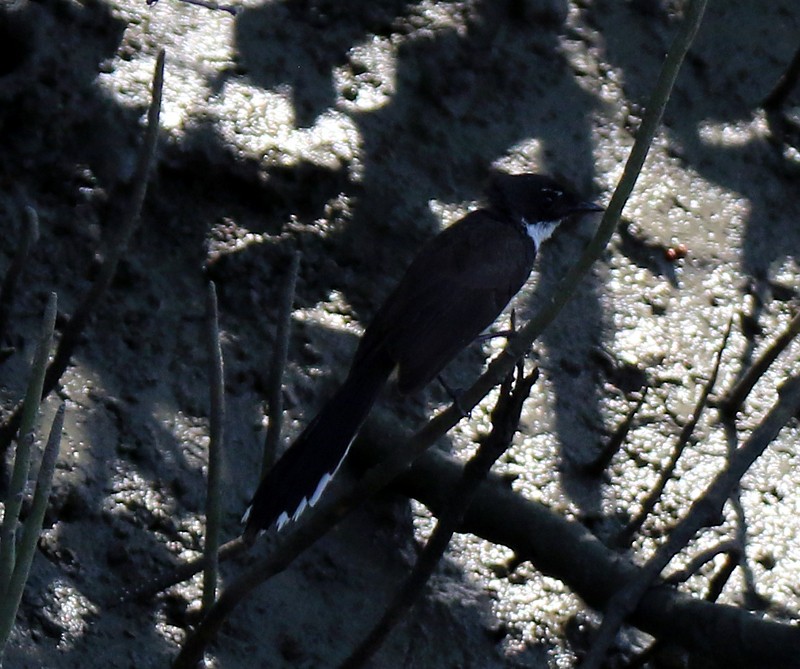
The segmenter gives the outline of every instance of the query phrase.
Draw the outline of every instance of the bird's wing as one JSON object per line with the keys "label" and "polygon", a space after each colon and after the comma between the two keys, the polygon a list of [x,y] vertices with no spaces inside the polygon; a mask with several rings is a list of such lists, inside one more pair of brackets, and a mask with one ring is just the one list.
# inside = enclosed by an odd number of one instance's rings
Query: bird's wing
{"label": "bird's wing", "polygon": [[431,240],[420,252],[365,332],[354,362],[354,366],[376,349],[384,347],[399,365],[399,387],[402,392],[411,392],[425,386],[462,349],[492,323],[528,277],[535,254],[532,243],[514,226],[500,224],[483,211],[472,213]]}

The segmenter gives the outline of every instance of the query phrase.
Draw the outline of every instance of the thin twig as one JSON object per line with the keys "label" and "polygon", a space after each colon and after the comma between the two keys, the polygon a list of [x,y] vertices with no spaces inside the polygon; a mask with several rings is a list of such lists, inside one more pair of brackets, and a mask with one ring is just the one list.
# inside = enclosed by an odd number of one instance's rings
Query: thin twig
{"label": "thin twig", "polygon": [[583,474],[593,476],[599,476],[609,465],[613,457],[619,450],[626,439],[633,424],[635,418],[643,406],[646,399],[649,387],[645,387],[634,406],[629,411],[618,427],[614,431],[601,449],[598,455],[585,464],[579,467],[579,471]]}
{"label": "thin twig", "polygon": [[234,17],[238,15],[242,8],[234,5],[221,4],[210,0],[181,0],[181,1],[215,11],[221,11],[229,13]]}
{"label": "thin twig", "polygon": [[782,74],[769,94],[767,95],[762,103],[763,108],[770,111],[778,109],[783,106],[789,94],[796,84],[800,75],[800,48],[798,48],[786,70]]}
{"label": "thin twig", "polygon": [[[98,275],[65,327],[53,360],[48,368],[42,392],[43,398],[56,387],[79,343],[92,314],[111,283],[131,236],[138,225],[149,179],[155,159],[155,153],[158,135],[163,82],[165,53],[162,48],[157,57],[152,87],[152,99],[148,112],[147,128],[133,179],[133,186],[125,206],[125,214],[119,225],[115,226],[116,234],[100,267]],[[0,457],[4,453],[19,428],[21,415],[19,406],[0,428]]]}
{"label": "thin twig", "polygon": [[665,580],[666,583],[675,584],[686,582],[689,578],[698,573],[703,566],[721,554],[732,555],[738,557],[742,552],[739,545],[731,540],[714,546],[707,550],[695,555],[685,567],[670,574]]}
{"label": "thin twig", "polygon": [[732,327],[732,319],[729,319],[719,347],[715,355],[714,363],[711,373],[698,398],[689,419],[682,429],[680,434],[671,454],[667,465],[661,473],[657,483],[642,504],[639,512],[618,535],[616,542],[618,546],[629,546],[634,534],[638,532],[660,499],[667,484],[671,480],[677,466],[678,461],[683,453],[708,403],[708,399],[716,383],[721,363],[723,353],[726,347]]}
{"label": "thin twig", "polygon": [[271,360],[268,383],[268,423],[262,459],[261,474],[265,475],[273,465],[276,458],[282,430],[283,418],[283,379],[288,353],[289,343],[291,336],[291,317],[299,269],[300,257],[299,251],[295,250],[292,255],[288,271],[278,307],[274,349]]}
{"label": "thin twig", "polygon": [[[732,489],[728,501],[734,520],[733,533],[736,541],[741,548],[741,553],[745,552],[748,539],[748,525],[744,507],[741,498],[741,486],[737,485]],[[745,606],[749,608],[751,601],[761,601],[765,599],[758,593],[757,580],[750,565],[747,560],[742,560],[740,564],[744,583],[743,593]]]}
{"label": "thin twig", "polygon": [[[220,4],[212,0],[180,0],[180,1],[215,11],[221,11],[226,12],[235,17],[243,10],[240,6],[232,5]],[[148,7],[156,4],[159,0],[147,0]]]}
{"label": "thin twig", "polygon": [[736,567],[741,563],[743,556],[741,549],[737,548],[728,552],[725,561],[720,570],[709,579],[709,588],[705,598],[707,601],[714,602],[718,599]]}
{"label": "thin twig", "polygon": [[797,313],[788,326],[749,368],[736,384],[718,404],[719,410],[727,418],[735,417],[740,410],[747,397],[757,382],[762,377],[777,358],[800,332],[800,312]]}
{"label": "thin twig", "polygon": [[[179,564],[172,571],[151,579],[127,591],[115,601],[108,603],[109,608],[128,602],[140,602],[145,603],[149,602],[160,593],[172,587],[189,579],[204,570],[207,558],[203,555],[193,560]],[[240,536],[220,546],[217,555],[217,561],[222,562],[235,558],[246,553],[249,547]]]}
{"label": "thin twig", "polygon": [[202,610],[206,610],[212,605],[216,598],[218,574],[218,554],[220,542],[221,508],[221,462],[224,445],[225,402],[224,393],[224,371],[219,329],[216,287],[213,281],[208,283],[206,304],[207,314],[207,341],[210,369],[210,398],[208,472],[206,507],[206,526],[204,552],[206,558],[203,579]]}

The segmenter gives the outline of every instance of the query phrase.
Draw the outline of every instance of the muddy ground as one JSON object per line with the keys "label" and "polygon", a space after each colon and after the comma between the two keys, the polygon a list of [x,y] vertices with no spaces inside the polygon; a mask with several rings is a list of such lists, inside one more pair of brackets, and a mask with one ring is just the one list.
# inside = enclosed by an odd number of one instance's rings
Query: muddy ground
{"label": "muddy ground", "polygon": [[[0,398],[6,414],[22,394],[35,336],[48,293],[57,291],[62,326],[91,284],[133,175],[156,53],[166,48],[167,66],[157,163],[139,229],[61,384],[44,405],[45,423],[65,398],[67,420],[50,513],[6,658],[6,668],[167,667],[185,635],[199,593],[196,580],[146,605],[112,604],[123,590],[196,554],[201,544],[208,419],[207,367],[203,315],[206,277],[215,279],[219,293],[227,398],[224,539],[236,536],[242,511],[255,487],[265,426],[266,369],[273,346],[276,307],[293,248],[302,253],[285,386],[286,438],[296,435],[344,372],[360,331],[423,241],[476,204],[489,168],[549,172],[605,203],[619,175],[663,57],[679,23],[681,3],[668,0],[445,2],[295,0],[243,3],[237,16],[178,2],[40,0],[4,4],[0,22],[0,271],[4,274],[19,243],[26,205],[37,209],[42,233],[24,273],[2,346],[12,349],[0,368]],[[713,2],[676,85],[660,132],[625,214],[627,224],[536,347],[542,374],[528,403],[520,435],[497,469],[513,477],[513,488],[602,533],[622,522],[652,485],[707,376],[729,318],[735,318],[719,381],[721,391],[783,329],[797,308],[800,270],[800,153],[775,137],[759,105],[799,46],[800,10],[794,0]],[[376,618],[432,526],[425,507],[389,493],[355,513],[235,612],[210,652],[210,667],[329,667],[341,660]],[[458,536],[425,596],[375,659],[375,667],[572,667],[594,617],[566,587],[476,536]],[[792,422],[750,473],[722,525],[680,556],[676,566],[724,536],[744,539],[747,558],[723,592],[723,601],[756,608],[780,620],[797,620],[800,603],[798,422]],[[641,561],[726,459],[724,433],[711,410],[631,556]],[[589,221],[549,242],[515,308],[523,319],[533,313],[588,240],[593,223]],[[800,361],[795,342],[756,388],[738,422],[745,436],[774,401],[776,386]],[[389,392],[377,410],[409,432],[448,400],[438,387],[405,401]],[[651,388],[626,443],[600,478],[577,475],[634,405],[644,385]],[[447,371],[452,386],[466,387],[501,343],[474,345]],[[487,425],[487,401],[440,446],[466,457]],[[628,630],[610,660],[615,667],[648,641]],[[714,563],[684,589],[702,595]],[[665,254],[681,243],[689,253],[674,263]],[[796,114],[800,91],[795,90],[787,109]],[[242,566],[226,565],[225,580]]]}

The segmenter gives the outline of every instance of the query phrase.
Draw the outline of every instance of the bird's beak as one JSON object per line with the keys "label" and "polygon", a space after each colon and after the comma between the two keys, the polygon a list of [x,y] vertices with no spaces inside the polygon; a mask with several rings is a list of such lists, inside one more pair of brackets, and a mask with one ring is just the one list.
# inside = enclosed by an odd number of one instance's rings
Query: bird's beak
{"label": "bird's beak", "polygon": [[605,211],[605,208],[595,203],[586,201],[584,202],[580,202],[575,205],[571,208],[571,213],[574,214],[601,212]]}
{"label": "bird's beak", "polygon": [[605,209],[601,206],[589,201],[579,201],[574,204],[569,206],[561,220],[566,222],[569,224],[577,224],[578,221],[583,215],[591,213],[603,212]]}

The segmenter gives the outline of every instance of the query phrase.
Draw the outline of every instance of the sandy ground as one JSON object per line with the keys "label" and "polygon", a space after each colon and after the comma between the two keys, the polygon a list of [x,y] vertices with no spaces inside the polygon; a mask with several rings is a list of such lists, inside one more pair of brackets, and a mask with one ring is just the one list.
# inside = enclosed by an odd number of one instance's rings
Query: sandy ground
{"label": "sandy ground", "polygon": [[[302,252],[285,393],[287,436],[295,435],[344,372],[358,333],[422,241],[475,205],[489,167],[553,173],[605,203],[621,171],[639,118],[680,17],[675,1],[372,2],[323,0],[246,2],[237,17],[167,0],[157,3],[46,0],[6,5],[0,21],[0,222],[0,271],[5,272],[18,242],[25,205],[37,207],[42,226],[3,345],[15,349],[0,367],[0,399],[6,412],[22,394],[42,307],[52,290],[67,317],[88,288],[133,172],[156,52],[167,48],[167,68],[157,167],[138,233],[57,394],[68,402],[65,436],[45,531],[6,658],[6,667],[166,667],[184,637],[199,590],[195,581],[148,605],[111,604],[123,590],[197,553],[201,541],[208,414],[206,353],[203,341],[204,266],[218,285],[228,401],[224,533],[230,539],[255,484],[265,425],[265,371],[272,348],[275,310],[292,247]],[[543,374],[526,409],[522,432],[499,468],[515,478],[514,488],[603,533],[631,513],[653,482],[706,377],[727,321],[735,314],[733,335],[723,358],[721,389],[784,327],[797,307],[800,246],[797,150],[774,141],[758,106],[796,50],[800,11],[794,0],[713,2],[675,88],[662,128],[625,215],[628,223],[537,347]],[[334,667],[366,631],[409,566],[432,521],[423,506],[389,495],[360,510],[235,612],[211,652],[212,667]],[[592,615],[563,585],[523,563],[509,573],[510,552],[474,537],[458,536],[425,597],[375,660],[375,667],[572,667]],[[796,419],[742,483],[741,507],[676,561],[737,532],[746,539],[746,570],[739,570],[722,595],[726,602],[759,607],[780,620],[795,620],[800,609],[798,426]],[[710,411],[691,451],[633,551],[641,560],[726,459],[723,432]],[[527,317],[580,251],[592,230],[586,223],[549,243],[527,288],[514,304]],[[644,381],[651,389],[629,439],[600,480],[575,475],[575,465],[591,458],[633,405]],[[800,360],[796,342],[757,387],[738,423],[746,435],[775,400],[775,387]],[[410,430],[447,401],[435,387],[411,401],[389,396],[379,408]],[[473,346],[447,372],[452,385],[465,387],[500,343]],[[474,437],[487,429],[487,402],[441,446],[468,456]],[[630,631],[621,640],[611,667],[645,642]],[[681,242],[688,257],[670,264],[663,251]],[[685,588],[703,594],[710,567]],[[45,419],[56,409],[56,396],[46,401]]]}

